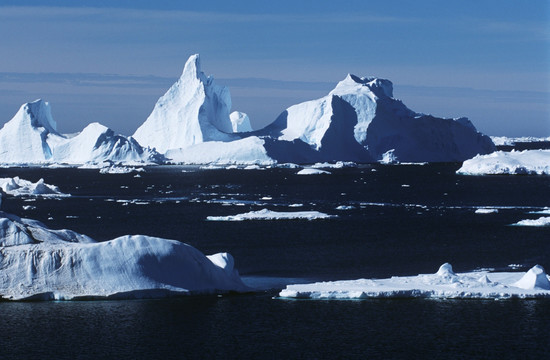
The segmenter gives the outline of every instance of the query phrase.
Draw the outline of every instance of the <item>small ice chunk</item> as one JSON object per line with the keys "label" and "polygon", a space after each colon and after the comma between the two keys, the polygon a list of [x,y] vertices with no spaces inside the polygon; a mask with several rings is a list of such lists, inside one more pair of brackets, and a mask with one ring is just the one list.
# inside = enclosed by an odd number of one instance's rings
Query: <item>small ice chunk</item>
{"label": "small ice chunk", "polygon": [[297,173],[297,175],[313,175],[328,174],[332,174],[329,172],[324,170],[311,168],[304,168]]}

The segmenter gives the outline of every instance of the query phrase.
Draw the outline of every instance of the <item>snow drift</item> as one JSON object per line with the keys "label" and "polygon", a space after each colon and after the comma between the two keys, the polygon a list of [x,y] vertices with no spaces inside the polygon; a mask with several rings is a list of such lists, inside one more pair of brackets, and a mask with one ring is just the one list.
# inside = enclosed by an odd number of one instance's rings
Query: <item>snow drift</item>
{"label": "snow drift", "polygon": [[14,300],[32,299],[45,300],[63,300],[83,298],[135,298],[190,294],[200,294],[247,290],[234,267],[234,259],[227,253],[216,254],[208,257],[189,245],[177,241],[139,235],[119,237],[109,241],[99,243],[84,235],[68,230],[51,230],[40,222],[0,212],[0,296],[5,299]]}
{"label": "snow drift", "polygon": [[81,164],[89,162],[98,163],[105,161],[132,163],[157,163],[163,161],[163,157],[151,150],[142,148],[134,139],[115,134],[111,129],[97,123],[90,124],[81,132],[75,136],[69,136],[58,133],[56,129],[56,123],[53,119],[49,103],[41,100],[36,101],[22,105],[16,115],[0,129],[0,163],[11,164],[39,164],[54,163]]}
{"label": "snow drift", "polygon": [[490,299],[525,298],[550,298],[550,283],[547,275],[542,267],[537,265],[525,273],[517,272],[497,272],[493,273],[486,271],[463,273],[455,273],[449,263],[442,265],[435,274],[424,274],[406,277],[394,277],[386,279],[366,279],[326,282],[307,284],[288,285],[278,295],[283,298],[332,299],[400,298],[434,298],[438,299],[447,298]]}

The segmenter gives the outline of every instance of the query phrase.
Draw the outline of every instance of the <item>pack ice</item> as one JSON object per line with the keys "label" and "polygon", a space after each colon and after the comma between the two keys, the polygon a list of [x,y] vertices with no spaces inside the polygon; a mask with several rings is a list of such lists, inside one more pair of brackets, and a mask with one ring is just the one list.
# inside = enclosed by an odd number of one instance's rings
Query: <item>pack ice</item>
{"label": "pack ice", "polygon": [[549,278],[542,267],[537,265],[526,272],[493,272],[485,271],[462,273],[455,273],[450,264],[444,263],[435,274],[421,274],[416,276],[400,277],[394,277],[386,279],[364,279],[306,284],[287,285],[278,295],[283,298],[330,299],[402,298],[428,298],[443,299],[447,298],[488,299],[531,298],[550,298],[550,283]]}
{"label": "pack ice", "polygon": [[112,130],[98,123],[92,123],[76,135],[62,135],[57,130],[57,125],[51,114],[50,103],[40,100],[22,105],[17,114],[0,129],[0,163],[9,164],[33,164],[64,163],[69,164],[100,163],[106,161],[129,163],[158,163],[163,159],[159,154],[149,149],[142,148],[134,139],[115,134]]}
{"label": "pack ice", "polygon": [[124,236],[105,242],[97,242],[87,236],[68,230],[52,230],[36,220],[24,219],[0,211],[0,297],[10,300],[66,300],[82,298],[132,298],[159,297],[175,295],[202,294],[247,290],[234,267],[234,260],[230,254],[222,253],[206,256],[191,246],[178,241],[140,235]]}

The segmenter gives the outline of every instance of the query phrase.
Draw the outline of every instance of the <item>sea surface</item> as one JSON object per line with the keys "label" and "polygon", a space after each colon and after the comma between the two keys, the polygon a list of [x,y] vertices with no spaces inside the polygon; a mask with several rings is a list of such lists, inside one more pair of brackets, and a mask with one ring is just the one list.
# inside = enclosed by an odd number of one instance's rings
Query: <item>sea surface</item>
{"label": "sea surface", "polygon": [[[103,241],[127,234],[143,234],[181,240],[208,254],[227,251],[233,255],[243,280],[258,290],[250,294],[177,298],[157,300],[52,302],[0,302],[0,359],[54,358],[59,359],[119,359],[270,358],[446,358],[457,359],[548,358],[550,339],[550,300],[443,300],[407,299],[344,301],[282,300],[275,297],[286,284],[317,281],[372,278],[433,273],[446,261],[452,264],[456,273],[488,268],[497,271],[525,271],[537,263],[550,270],[550,227],[510,226],[518,221],[545,216],[532,213],[550,207],[550,176],[463,176],[454,174],[460,163],[420,165],[372,165],[328,170],[330,175],[296,175],[299,169],[283,168],[248,170],[169,166],[146,167],[144,172],[125,174],[100,174],[97,169],[49,168],[0,168],[0,178],[17,176],[34,182],[41,178],[73,196],[66,198],[3,198],[2,211],[42,221],[51,228],[68,228]],[[265,208],[276,211],[317,211],[338,216],[327,220],[207,221],[206,217],[234,215]],[[475,214],[480,207],[498,210],[488,214]]]}

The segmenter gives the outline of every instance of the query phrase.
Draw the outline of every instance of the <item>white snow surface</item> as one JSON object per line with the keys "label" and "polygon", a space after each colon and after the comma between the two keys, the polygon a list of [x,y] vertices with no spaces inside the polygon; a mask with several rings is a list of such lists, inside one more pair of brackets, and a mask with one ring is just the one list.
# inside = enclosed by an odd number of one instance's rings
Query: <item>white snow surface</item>
{"label": "white snow surface", "polygon": [[7,194],[14,196],[70,196],[60,191],[58,187],[54,185],[46,184],[43,179],[41,179],[35,183],[18,177],[12,178],[0,178],[0,188]]}
{"label": "white snow surface", "polygon": [[162,157],[152,150],[142,148],[134,139],[115,134],[112,130],[98,123],[92,123],[76,135],[63,135],[57,132],[55,122],[52,117],[49,103],[41,100],[36,101],[22,105],[17,114],[0,129],[0,163],[9,164],[72,164],[95,163],[106,161],[115,161],[129,163],[156,163],[162,161]]}
{"label": "white snow surface", "polygon": [[252,131],[252,126],[251,128],[250,120],[247,114],[242,112],[236,111],[235,111],[230,114],[230,118],[232,125],[233,132],[237,133],[238,132],[248,132]]}
{"label": "white snow surface", "polygon": [[550,150],[525,150],[520,152],[516,151],[509,152],[499,151],[486,155],[478,155],[471,159],[464,161],[463,165],[456,173],[466,175],[481,175],[504,174],[529,174],[550,175]]}
{"label": "white snow surface", "polygon": [[250,290],[243,283],[234,267],[233,257],[225,252],[207,257],[191,246],[178,241],[140,235],[124,236],[105,242],[97,242],[88,237],[69,230],[51,230],[40,222],[0,212],[0,296],[5,299],[14,300],[34,299],[39,300],[66,300],[82,298],[127,298],[160,297],[174,295],[212,293]]}
{"label": "white snow surface", "polygon": [[451,265],[446,263],[434,274],[421,274],[416,276],[394,277],[383,279],[364,279],[289,285],[278,294],[283,298],[332,299],[402,298],[467,299],[497,299],[520,298],[550,298],[550,283],[547,275],[542,267],[537,265],[527,272],[498,272],[480,271],[464,273],[454,273]]}
{"label": "white snow surface", "polygon": [[303,219],[307,220],[326,219],[337,217],[334,215],[328,215],[328,214],[316,211],[283,212],[274,211],[266,209],[256,211],[252,211],[245,213],[227,216],[208,216],[206,220],[213,221],[233,221],[256,220],[280,220]]}
{"label": "white snow surface", "polygon": [[178,149],[209,141],[229,141],[237,138],[230,135],[233,131],[233,126],[229,116],[231,107],[231,98],[228,88],[215,84],[213,77],[208,77],[202,72],[199,55],[195,54],[188,59],[185,65],[181,76],[176,82],[157,102],[151,114],[146,120],[136,131],[133,136],[141,145],[153,148],[162,153],[172,149]]}
{"label": "white snow surface", "polygon": [[174,163],[191,164],[205,164],[228,165],[232,164],[239,165],[249,165],[253,164],[266,165],[271,165],[276,162],[270,157],[269,157],[264,146],[264,140],[256,136],[246,137],[246,138],[229,142],[213,141],[193,145],[183,149],[177,149],[169,150],[165,153],[165,157]]}
{"label": "white snow surface", "polygon": [[519,142],[523,143],[536,142],[546,142],[550,141],[550,137],[515,137],[495,136],[491,136],[491,138],[495,145],[498,146],[507,145],[512,146]]}

